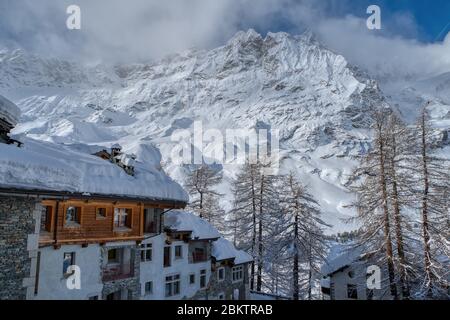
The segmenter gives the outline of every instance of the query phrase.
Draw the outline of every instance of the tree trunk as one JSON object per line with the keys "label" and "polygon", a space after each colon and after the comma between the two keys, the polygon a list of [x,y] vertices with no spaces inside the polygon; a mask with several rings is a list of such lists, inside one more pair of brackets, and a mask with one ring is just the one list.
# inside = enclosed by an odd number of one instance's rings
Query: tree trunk
{"label": "tree trunk", "polygon": [[263,220],[262,222],[264,210],[263,208],[263,204],[264,198],[263,200],[265,190],[264,189],[264,179],[266,178],[262,174],[261,179],[259,206],[258,232],[258,263],[257,286],[257,291],[260,292],[262,287],[262,277],[263,261],[262,257],[263,253]]}
{"label": "tree trunk", "polygon": [[299,300],[299,255],[297,246],[298,236],[299,231],[298,230],[298,214],[295,215],[294,236],[294,246],[295,254],[294,252],[293,271],[293,300]]}
{"label": "tree trunk", "polygon": [[200,202],[199,204],[200,218],[203,218],[203,192],[200,192]]}
{"label": "tree trunk", "polygon": [[425,271],[427,291],[427,295],[429,298],[432,294],[432,284],[431,261],[431,257],[430,240],[428,220],[428,207],[429,185],[429,181],[428,168],[426,147],[427,147],[426,139],[425,120],[425,110],[421,117],[421,129],[422,137],[421,141],[422,157],[422,161],[423,179],[424,185],[422,203],[422,228],[424,243],[424,255]]}
{"label": "tree trunk", "polygon": [[400,279],[400,283],[402,290],[402,295],[404,299],[409,299],[410,295],[406,269],[406,260],[404,251],[404,247],[402,227],[402,221],[400,209],[398,189],[397,182],[396,170],[395,165],[394,158],[397,151],[396,147],[396,143],[395,133],[392,136],[392,143],[393,153],[391,159],[391,169],[393,194],[393,198],[394,216],[396,236],[397,248],[397,252],[399,257],[400,265],[400,271],[401,275]]}
{"label": "tree trunk", "polygon": [[382,125],[380,123],[377,128],[379,156],[380,174],[380,182],[382,190],[383,203],[384,223],[384,229],[385,247],[388,266],[388,270],[391,294],[396,301],[398,298],[397,289],[395,281],[395,271],[393,257],[393,251],[391,238],[390,231],[390,224],[389,217],[387,189],[386,180],[385,161],[386,157],[385,155],[384,138],[382,133],[383,129]]}
{"label": "tree trunk", "polygon": [[[256,231],[257,233],[256,226],[257,225],[256,218],[256,198],[254,180],[254,176],[252,176],[252,211],[253,227],[252,242],[251,249],[252,253],[252,257],[255,258],[256,242]],[[251,264],[251,281],[250,286],[251,290],[254,290],[255,284],[255,260],[254,258]]]}

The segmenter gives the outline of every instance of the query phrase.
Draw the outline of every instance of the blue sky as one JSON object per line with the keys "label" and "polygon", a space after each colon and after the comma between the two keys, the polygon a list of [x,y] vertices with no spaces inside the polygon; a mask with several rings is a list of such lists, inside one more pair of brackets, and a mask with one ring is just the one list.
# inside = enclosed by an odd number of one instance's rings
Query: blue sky
{"label": "blue sky", "polygon": [[[377,5],[381,8],[383,23],[383,29],[380,33],[386,33],[390,35],[396,35],[424,42],[431,42],[442,41],[448,32],[450,32],[450,0],[319,0],[323,5],[323,13],[326,17],[341,18],[350,15],[364,19],[368,17],[366,10],[369,5]],[[298,27],[298,24],[292,24],[290,20],[286,18],[284,11],[276,12],[269,24],[256,28],[261,32],[265,32],[269,30],[295,32]],[[414,25],[414,30],[411,30],[412,26],[408,28],[401,28],[398,22],[399,16],[408,17]],[[243,21],[244,26],[248,24]]]}
{"label": "blue sky", "polygon": [[[420,30],[418,37],[419,40],[432,42],[438,40],[442,41],[444,37],[450,30],[450,0],[385,0],[381,1],[371,0],[359,0],[357,1],[353,1],[355,4],[355,11],[359,12],[362,9],[367,8],[368,5],[373,4],[379,5],[385,18],[390,19],[395,18],[395,13],[410,13],[414,18]],[[447,25],[447,33],[441,33]]]}

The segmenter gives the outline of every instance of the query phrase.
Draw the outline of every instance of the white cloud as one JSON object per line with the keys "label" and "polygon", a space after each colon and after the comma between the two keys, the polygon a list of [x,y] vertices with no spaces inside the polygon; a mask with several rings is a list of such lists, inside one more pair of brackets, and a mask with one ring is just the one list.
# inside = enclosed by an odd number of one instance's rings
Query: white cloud
{"label": "white cloud", "polygon": [[[191,47],[210,48],[224,43],[238,30],[251,27],[262,30],[287,26],[294,32],[301,32],[306,26],[316,32],[325,45],[342,54],[351,62],[379,75],[389,72],[404,76],[426,75],[450,70],[450,35],[444,43],[426,44],[399,36],[404,35],[415,36],[418,32],[418,27],[412,16],[407,13],[399,13],[388,21],[383,21],[383,33],[366,30],[364,11],[359,18],[351,15],[339,18],[333,15],[334,11],[349,8],[353,3],[348,0],[330,0],[326,1],[308,0],[179,0],[162,1],[158,0],[135,0],[128,2],[121,0],[57,0],[23,1],[3,0],[0,6],[0,42],[8,46],[19,45],[46,55],[68,56],[93,62],[102,61],[110,62],[123,61],[128,62],[158,58],[169,53],[181,51]],[[65,29],[66,7],[74,2],[82,8],[82,31],[77,31]]]}

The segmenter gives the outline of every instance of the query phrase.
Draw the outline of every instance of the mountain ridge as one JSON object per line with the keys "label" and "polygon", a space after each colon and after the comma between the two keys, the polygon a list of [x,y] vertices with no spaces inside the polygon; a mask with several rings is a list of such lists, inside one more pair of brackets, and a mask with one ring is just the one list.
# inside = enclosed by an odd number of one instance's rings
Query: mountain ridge
{"label": "mountain ridge", "polygon": [[[341,219],[353,214],[346,206],[353,199],[344,186],[354,162],[351,157],[366,152],[370,146],[370,111],[375,107],[392,105],[401,111],[405,98],[387,99],[376,81],[359,68],[348,63],[344,57],[322,46],[310,32],[297,36],[281,33],[269,33],[264,37],[252,30],[239,32],[224,45],[211,50],[188,50],[155,62],[123,65],[85,67],[69,62],[41,58],[18,51],[11,53],[0,51],[0,92],[18,104],[23,113],[22,120],[14,132],[27,134],[34,138],[62,143],[111,144],[118,141],[127,149],[133,150],[139,143],[153,143],[161,149],[167,171],[180,182],[183,178],[183,169],[172,164],[169,157],[173,146],[170,142],[170,135],[177,129],[191,129],[194,121],[202,121],[206,129],[215,128],[222,131],[233,128],[251,128],[260,123],[269,128],[280,130],[280,142],[283,158],[283,170],[296,172],[311,188],[318,198],[327,218],[327,222],[336,225],[335,231],[347,231],[355,226],[341,224]],[[224,166],[226,180],[220,188],[227,193],[222,204],[228,209],[230,196],[227,191],[229,180],[239,169],[235,166]],[[436,117],[446,126],[445,103],[438,102],[435,109],[440,110]]]}

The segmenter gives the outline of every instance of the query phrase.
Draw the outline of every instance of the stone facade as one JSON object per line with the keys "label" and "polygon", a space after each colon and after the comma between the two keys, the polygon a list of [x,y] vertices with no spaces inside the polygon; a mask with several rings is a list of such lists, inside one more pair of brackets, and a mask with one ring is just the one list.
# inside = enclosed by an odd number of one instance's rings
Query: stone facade
{"label": "stone facade", "polygon": [[42,208],[39,200],[31,198],[21,197],[4,197],[0,195],[0,271],[0,300],[15,299],[26,299],[31,297],[34,293],[37,255],[38,249],[39,227]]}
{"label": "stone facade", "polygon": [[[210,280],[207,288],[198,292],[192,299],[195,300],[215,300],[219,299],[219,295],[222,295],[223,300],[249,300],[249,285],[248,264],[242,264],[244,277],[241,281],[233,282],[232,279],[232,272],[233,264],[226,262],[217,262],[213,264],[213,271],[211,274]],[[219,280],[218,273],[220,268],[223,268],[225,277],[223,280]],[[235,293],[238,293],[237,298]]]}
{"label": "stone facade", "polygon": [[[137,246],[133,245],[127,247],[131,249],[131,267],[133,271],[133,276],[128,278],[110,281],[103,281],[102,299],[106,299],[108,295],[115,292],[120,291],[126,290],[128,296],[124,297],[122,294],[121,300],[135,300],[139,299],[141,295],[140,278],[140,252]],[[112,246],[104,247],[102,251],[101,260],[101,265],[104,265],[104,259],[107,259],[107,251],[113,249],[122,249],[127,246]]]}

